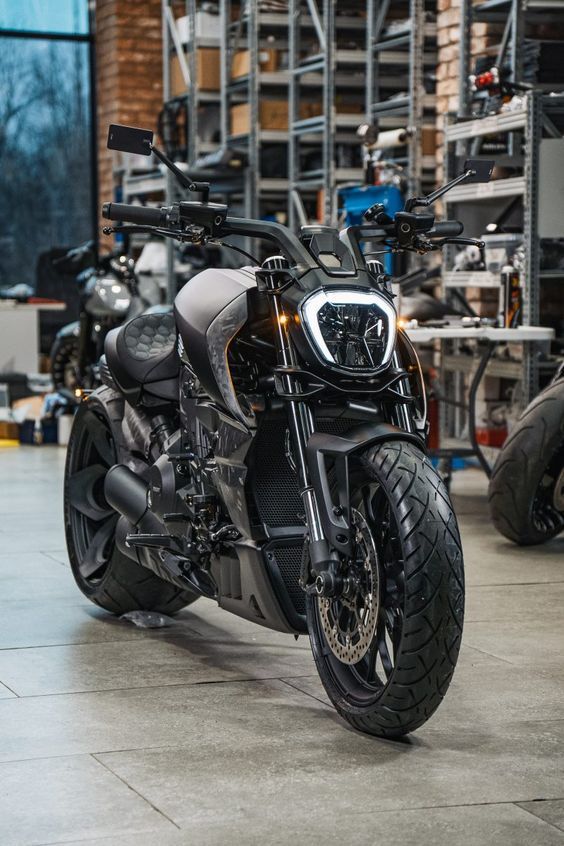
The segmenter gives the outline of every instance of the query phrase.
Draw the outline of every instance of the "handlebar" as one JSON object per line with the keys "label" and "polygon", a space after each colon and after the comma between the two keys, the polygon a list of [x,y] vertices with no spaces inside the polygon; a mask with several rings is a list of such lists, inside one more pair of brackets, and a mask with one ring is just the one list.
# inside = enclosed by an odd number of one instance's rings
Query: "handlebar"
{"label": "handlebar", "polygon": [[445,220],[434,224],[433,228],[427,233],[427,238],[449,237],[447,238],[459,236],[463,232],[464,226],[462,222],[457,220]]}
{"label": "handlebar", "polygon": [[[187,201],[169,207],[155,208],[114,203],[105,203],[102,210],[103,217],[110,220],[134,224],[155,229],[159,234],[183,240],[193,235],[198,241],[204,238],[208,240],[231,235],[240,235],[269,241],[275,244],[291,265],[302,273],[319,267],[317,262],[296,235],[286,227],[274,222],[227,217],[227,207],[218,204]],[[401,249],[412,249],[421,252],[434,248],[429,239],[452,238],[463,232],[463,224],[458,221],[443,221],[433,225],[433,216],[401,212],[383,227],[372,224],[351,227],[340,235],[353,254],[356,267],[360,269],[365,268],[365,260],[360,248],[361,237],[389,236],[398,232],[398,244]],[[404,236],[399,239],[399,228]]]}
{"label": "handlebar", "polygon": [[102,208],[102,216],[106,219],[131,223],[136,224],[154,226],[160,226],[166,223],[167,213],[167,209],[124,204],[116,203],[105,203]]}
{"label": "handlebar", "polygon": [[266,240],[275,244],[293,265],[305,270],[316,268],[317,264],[293,232],[280,224],[273,222],[230,217],[226,217],[226,207],[211,203],[181,202],[177,206],[165,207],[158,209],[139,206],[114,203],[103,204],[102,213],[104,218],[111,220],[170,229],[170,235],[174,237],[188,232],[191,227],[203,227],[209,236],[222,237],[233,235],[248,236]]}

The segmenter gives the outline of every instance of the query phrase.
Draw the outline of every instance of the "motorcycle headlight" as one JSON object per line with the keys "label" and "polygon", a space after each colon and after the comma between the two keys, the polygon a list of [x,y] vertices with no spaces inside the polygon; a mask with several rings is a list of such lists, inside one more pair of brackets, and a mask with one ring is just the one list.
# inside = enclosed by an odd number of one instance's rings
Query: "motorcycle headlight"
{"label": "motorcycle headlight", "polygon": [[381,294],[375,291],[337,289],[317,291],[303,302],[300,309],[302,321],[318,354],[329,364],[347,370],[376,371],[388,365],[394,349],[396,332],[396,313],[392,304]]}

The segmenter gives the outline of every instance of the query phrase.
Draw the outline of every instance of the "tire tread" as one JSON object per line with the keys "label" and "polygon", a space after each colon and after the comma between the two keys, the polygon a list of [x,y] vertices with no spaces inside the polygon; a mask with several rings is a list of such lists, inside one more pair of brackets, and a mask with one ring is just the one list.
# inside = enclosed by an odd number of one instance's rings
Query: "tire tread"
{"label": "tire tread", "polygon": [[[410,443],[394,441],[369,448],[361,457],[362,464],[369,476],[385,486],[401,539],[405,570],[405,600],[402,639],[392,675],[381,696],[371,705],[362,708],[347,701],[337,689],[314,644],[314,656],[323,683],[338,712],[356,729],[382,737],[399,737],[415,730],[428,720],[442,701],[454,673],[461,641],[464,609],[464,579],[462,549],[455,516],[444,484],[424,454]],[[308,615],[313,613],[313,600],[309,598]]]}

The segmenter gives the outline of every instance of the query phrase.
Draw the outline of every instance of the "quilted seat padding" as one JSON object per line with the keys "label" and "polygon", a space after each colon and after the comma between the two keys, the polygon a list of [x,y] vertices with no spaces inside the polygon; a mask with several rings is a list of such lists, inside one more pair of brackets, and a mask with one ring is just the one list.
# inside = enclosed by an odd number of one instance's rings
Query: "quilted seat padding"
{"label": "quilted seat padding", "polygon": [[176,329],[172,313],[168,314],[157,314],[141,315],[124,326],[124,340],[128,355],[138,361],[143,361],[168,354],[176,343]]}
{"label": "quilted seat padding", "polygon": [[140,315],[119,328],[108,333],[105,343],[106,360],[113,377],[125,394],[135,401],[146,393],[172,402],[179,397],[177,382],[180,366],[176,343],[177,336],[173,312],[165,312]]}

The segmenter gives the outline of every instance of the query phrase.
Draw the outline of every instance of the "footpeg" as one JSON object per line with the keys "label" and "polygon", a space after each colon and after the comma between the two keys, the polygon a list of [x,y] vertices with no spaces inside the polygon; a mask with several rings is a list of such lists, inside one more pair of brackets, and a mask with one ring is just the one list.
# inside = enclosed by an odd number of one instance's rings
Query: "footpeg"
{"label": "footpeg", "polygon": [[169,535],[147,534],[138,533],[140,534],[128,534],[125,539],[126,545],[130,547],[140,547],[158,549],[165,549],[177,552],[181,551],[178,543],[175,538]]}

